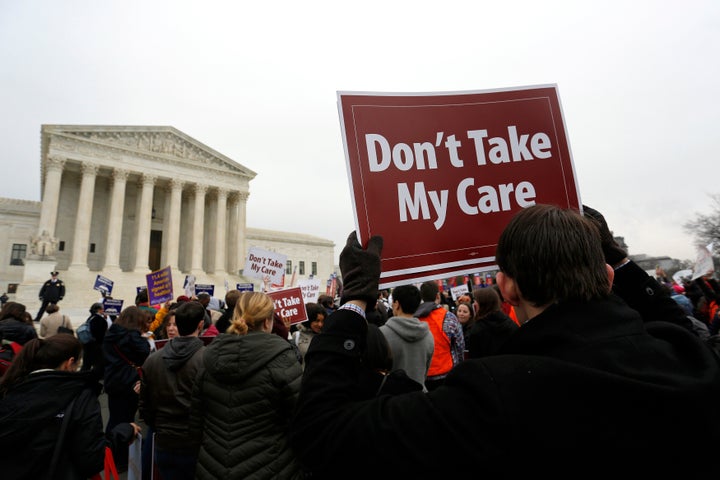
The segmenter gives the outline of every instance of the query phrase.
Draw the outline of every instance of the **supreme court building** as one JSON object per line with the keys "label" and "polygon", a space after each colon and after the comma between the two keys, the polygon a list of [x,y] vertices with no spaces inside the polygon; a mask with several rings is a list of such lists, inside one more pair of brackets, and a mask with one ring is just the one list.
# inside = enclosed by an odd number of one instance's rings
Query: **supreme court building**
{"label": "supreme court building", "polygon": [[25,304],[33,314],[39,304],[37,295],[41,285],[55,269],[66,285],[67,294],[60,307],[87,308],[100,297],[92,287],[98,274],[114,281],[112,297],[124,300],[124,306],[133,304],[137,287],[144,285],[146,273],[171,266],[175,296],[182,295],[185,275],[194,275],[197,284],[215,284],[215,297],[224,298],[226,285],[233,289],[237,283],[253,282],[258,290],[261,280],[242,276],[248,249],[255,247],[287,255],[287,274],[299,267],[297,279],[313,275],[326,280],[334,271],[334,242],[319,237],[282,231],[253,229],[246,226],[246,207],[254,172],[172,127],[44,125],[41,130],[41,202],[0,198],[0,246],[0,290],[7,291],[11,299]]}

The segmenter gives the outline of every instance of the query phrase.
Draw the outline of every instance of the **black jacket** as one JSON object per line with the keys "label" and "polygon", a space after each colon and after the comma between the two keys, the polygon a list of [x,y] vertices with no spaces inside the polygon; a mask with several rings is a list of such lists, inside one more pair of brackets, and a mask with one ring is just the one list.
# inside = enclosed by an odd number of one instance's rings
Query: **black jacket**
{"label": "black jacket", "polygon": [[22,345],[23,345],[33,338],[37,338],[37,332],[33,326],[11,317],[0,320],[0,338],[10,341],[14,341]]}
{"label": "black jacket", "polygon": [[109,394],[117,393],[124,394],[131,392],[134,385],[140,378],[137,369],[130,365],[131,361],[136,367],[141,367],[151,351],[148,340],[142,336],[138,330],[129,330],[124,327],[114,323],[106,332],[103,344],[104,366],[104,389]]}
{"label": "black jacket", "polygon": [[469,358],[477,358],[497,353],[509,337],[518,330],[518,326],[511,318],[501,311],[494,311],[477,320],[470,329],[465,340],[466,347]]}
{"label": "black jacket", "polygon": [[189,423],[193,386],[198,375],[203,369],[202,360],[205,347],[203,341],[194,336],[172,338],[162,349],[151,354],[145,361],[143,366],[144,376],[144,383],[141,391],[139,408],[141,417],[152,427],[155,434],[155,444],[161,448],[197,453],[201,438],[192,438],[189,434]]}
{"label": "black jacket", "polygon": [[48,301],[54,303],[62,300],[65,295],[65,286],[62,280],[57,279],[54,283],[52,280],[47,280],[42,286],[38,296],[41,300]]}
{"label": "black jacket", "polygon": [[[86,479],[103,469],[106,441],[100,407],[97,397],[101,387],[91,376],[81,373],[57,371],[43,371],[32,374],[26,379],[13,387],[0,402],[0,462],[3,479],[48,479],[48,471],[61,426],[63,413],[71,400],[75,399],[56,472],[63,472],[58,478]],[[117,436],[114,441],[128,443],[132,435],[132,427],[128,424],[121,424],[114,432]]]}
{"label": "black jacket", "polygon": [[453,369],[442,386],[428,393],[411,393],[359,401],[356,391],[366,334],[366,321],[353,311],[340,310],[327,320],[323,332],[313,342],[307,354],[302,387],[291,431],[291,443],[298,455],[321,478],[430,478],[471,472],[472,478],[612,478],[612,474],[632,478],[716,478],[716,467],[705,460],[720,443],[720,415],[710,406],[720,404],[720,362],[714,352],[691,332],[673,322],[678,319],[671,297],[660,298],[634,267],[624,267],[616,273],[616,290],[628,295],[629,302],[668,322],[644,322],[640,314],[616,296],[587,303],[567,303],[552,306],[522,326],[512,335],[497,356],[466,360]]}
{"label": "black jacket", "polygon": [[93,340],[83,346],[83,370],[91,370],[98,380],[102,380],[104,376],[104,371],[103,344],[105,335],[108,329],[108,324],[106,318],[99,314],[94,313],[85,321],[89,322],[90,330]]}

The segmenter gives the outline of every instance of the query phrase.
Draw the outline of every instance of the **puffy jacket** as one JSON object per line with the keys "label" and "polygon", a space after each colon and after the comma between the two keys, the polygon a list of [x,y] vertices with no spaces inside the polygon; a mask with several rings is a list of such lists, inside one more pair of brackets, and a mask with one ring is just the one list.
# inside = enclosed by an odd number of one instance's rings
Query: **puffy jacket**
{"label": "puffy jacket", "polygon": [[195,384],[191,418],[191,436],[202,436],[195,478],[208,479],[279,479],[298,478],[299,470],[295,453],[290,450],[287,441],[287,431],[300,386],[302,369],[289,342],[273,334],[252,331],[245,335],[221,334],[205,349],[203,360],[205,370]]}

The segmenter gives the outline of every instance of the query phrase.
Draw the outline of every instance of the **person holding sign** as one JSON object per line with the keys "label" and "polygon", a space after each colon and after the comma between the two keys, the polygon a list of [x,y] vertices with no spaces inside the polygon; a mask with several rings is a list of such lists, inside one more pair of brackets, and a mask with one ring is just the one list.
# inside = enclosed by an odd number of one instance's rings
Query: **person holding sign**
{"label": "person holding sign", "polygon": [[497,281],[505,299],[514,304],[521,326],[503,345],[499,355],[466,360],[453,369],[440,387],[429,392],[361,399],[357,393],[367,329],[365,308],[376,299],[380,273],[381,237],[371,237],[363,249],[353,231],[339,258],[344,284],[342,307],[326,320],[323,332],[315,338],[308,351],[301,389],[291,431],[291,444],[315,478],[423,478],[469,476],[473,478],[611,478],[619,473],[628,478],[711,478],[717,474],[715,465],[697,458],[710,458],[720,436],[720,417],[707,408],[720,403],[720,360],[716,353],[689,330],[683,311],[614,241],[602,216],[585,207],[586,217],[573,210],[540,204],[516,212],[501,235],[496,249]]}

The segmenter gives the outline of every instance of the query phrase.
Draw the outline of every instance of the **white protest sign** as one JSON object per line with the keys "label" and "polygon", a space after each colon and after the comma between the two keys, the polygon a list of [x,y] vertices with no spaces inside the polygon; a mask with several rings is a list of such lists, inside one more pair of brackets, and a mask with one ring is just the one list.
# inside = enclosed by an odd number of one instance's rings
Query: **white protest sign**
{"label": "white protest sign", "polygon": [[451,294],[454,301],[457,301],[458,298],[464,294],[470,293],[469,292],[468,286],[467,284],[464,284],[451,288]]}
{"label": "white protest sign", "polygon": [[707,274],[712,274],[714,271],[714,264],[711,252],[707,247],[698,246],[697,251],[697,255],[693,270],[692,280],[699,278]]}
{"label": "white protest sign", "polygon": [[315,278],[311,279],[302,279],[297,282],[298,286],[301,290],[304,302],[305,303],[316,303],[319,297],[320,288],[321,282],[319,278]]}
{"label": "white protest sign", "polygon": [[271,282],[278,283],[282,281],[285,270],[285,266],[288,256],[255,247],[250,247],[243,272],[244,276],[262,279],[267,283]]}

